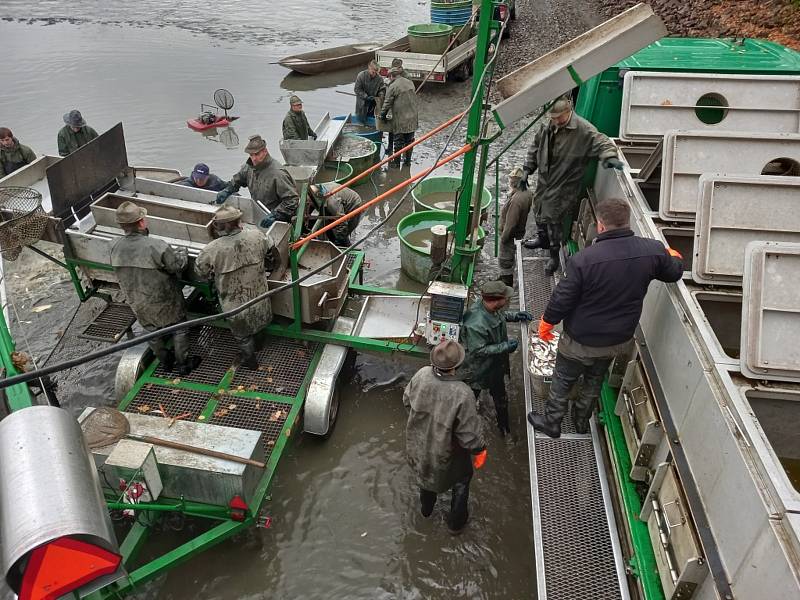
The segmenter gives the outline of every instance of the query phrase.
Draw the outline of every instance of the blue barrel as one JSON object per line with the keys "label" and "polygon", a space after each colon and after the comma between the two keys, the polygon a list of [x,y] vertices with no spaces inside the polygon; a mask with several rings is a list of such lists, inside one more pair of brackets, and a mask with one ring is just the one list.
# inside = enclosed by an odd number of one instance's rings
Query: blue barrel
{"label": "blue barrel", "polygon": [[463,25],[469,20],[472,14],[473,8],[471,0],[456,2],[431,2],[431,22],[453,25]]}
{"label": "blue barrel", "polygon": [[[362,122],[356,115],[351,115],[348,121],[348,123],[357,127],[357,130],[350,131],[346,131],[346,133],[351,133],[370,140],[378,144],[380,144],[382,140],[382,132],[375,129],[376,126],[375,117],[368,117],[366,123]],[[333,117],[334,120],[343,120],[347,119],[347,116],[342,115]]]}

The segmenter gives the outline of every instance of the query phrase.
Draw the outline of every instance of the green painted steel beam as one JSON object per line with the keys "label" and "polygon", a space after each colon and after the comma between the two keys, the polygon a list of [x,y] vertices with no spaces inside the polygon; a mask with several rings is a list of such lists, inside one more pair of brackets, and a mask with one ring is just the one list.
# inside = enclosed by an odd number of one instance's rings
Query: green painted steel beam
{"label": "green painted steel beam", "polygon": [[131,563],[135,560],[138,553],[146,542],[151,532],[151,528],[134,521],[134,523],[120,546],[120,553],[122,557],[123,564],[126,568],[130,567]]}
{"label": "green painted steel beam", "polygon": [[400,352],[410,356],[429,357],[429,350],[407,343],[402,343],[366,338],[355,336],[308,329],[295,330],[272,324],[266,328],[266,332],[274,335],[323,343],[330,343],[345,346],[359,350],[379,352]]}
{"label": "green painted steel beam", "polygon": [[[12,359],[12,354],[15,350],[15,344],[11,335],[2,310],[0,307],[0,353],[6,377],[21,374],[15,366]],[[11,386],[5,390],[8,411],[13,412],[33,405],[33,400],[27,385],[23,383]]]}
{"label": "green painted steel beam", "polygon": [[349,290],[354,293],[365,295],[382,295],[405,296],[418,296],[421,294],[418,293],[401,290],[386,288],[375,286],[360,284],[354,284],[350,283]]}
{"label": "green painted steel beam", "polygon": [[624,514],[634,551],[631,561],[631,570],[640,581],[644,594],[645,600],[664,600],[665,596],[661,585],[654,553],[646,523],[638,519],[643,506],[634,482],[629,476],[632,466],[620,419],[615,413],[616,392],[605,382],[601,391],[600,407],[600,418],[605,427],[611,448],[611,458],[616,463],[617,485],[623,501]]}

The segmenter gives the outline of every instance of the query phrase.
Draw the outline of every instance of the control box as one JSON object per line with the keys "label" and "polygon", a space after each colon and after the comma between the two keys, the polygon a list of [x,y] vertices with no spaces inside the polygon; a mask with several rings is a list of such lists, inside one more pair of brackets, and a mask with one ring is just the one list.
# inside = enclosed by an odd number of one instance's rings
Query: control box
{"label": "control box", "polygon": [[425,329],[425,338],[430,345],[437,345],[443,341],[450,340],[458,341],[461,323],[466,306],[468,295],[468,288],[461,284],[442,282],[433,282],[428,290],[431,298],[430,307],[426,320]]}

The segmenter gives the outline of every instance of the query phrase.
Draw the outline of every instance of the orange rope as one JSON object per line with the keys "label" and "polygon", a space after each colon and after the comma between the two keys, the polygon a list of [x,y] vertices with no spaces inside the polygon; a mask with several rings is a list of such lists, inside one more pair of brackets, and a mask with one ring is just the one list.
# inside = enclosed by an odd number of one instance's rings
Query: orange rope
{"label": "orange rope", "polygon": [[345,182],[331,191],[325,194],[324,197],[329,197],[341,190],[352,185],[381,167],[391,160],[431,137],[442,130],[450,126],[464,115],[464,111],[452,117],[448,120],[401,149],[364,171],[355,177]]}
{"label": "orange rope", "polygon": [[473,144],[467,144],[438,162],[434,165],[423,171],[398,184],[350,212],[321,228],[312,232],[307,236],[292,244],[291,249],[297,249],[340,224],[349,220],[364,211],[371,206],[383,200],[396,192],[421,178],[425,177],[434,170],[438,168],[473,149]]}

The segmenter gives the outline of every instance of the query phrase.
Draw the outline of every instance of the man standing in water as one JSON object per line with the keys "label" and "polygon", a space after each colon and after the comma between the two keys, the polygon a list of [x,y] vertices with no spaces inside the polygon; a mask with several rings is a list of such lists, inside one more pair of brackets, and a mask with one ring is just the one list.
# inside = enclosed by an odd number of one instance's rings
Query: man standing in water
{"label": "man standing in water", "polygon": [[518,340],[508,338],[506,322],[532,321],[533,316],[526,311],[508,312],[503,310],[514,290],[500,281],[488,281],[481,286],[481,302],[466,312],[461,330],[461,339],[467,352],[463,368],[463,379],[471,386],[475,398],[479,397],[481,390],[488,390],[494,402],[498,427],[502,436],[510,433],[508,402],[504,377],[510,374],[509,354],[518,349]]}
{"label": "man standing in water", "polygon": [[371,60],[368,65],[367,69],[359,73],[355,81],[354,90],[357,99],[355,109],[356,115],[362,123],[366,123],[367,118],[375,116],[376,99],[385,87],[385,83],[379,72],[379,68],[376,60]]}
{"label": "man standing in water", "polygon": [[[173,248],[163,241],[149,236],[146,221],[147,210],[129,201],[125,201],[116,209],[116,220],[125,235],[116,242],[111,251],[111,264],[117,276],[120,287],[141,326],[147,331],[154,331],[183,321],[187,318],[182,288],[178,280],[188,263],[188,255],[185,247]],[[183,376],[189,374],[200,362],[199,357],[189,357],[189,331],[185,329],[172,334],[173,350],[168,350],[162,337],[147,343],[166,371],[174,371]]]}
{"label": "man standing in water", "polygon": [[290,109],[284,119],[282,127],[283,137],[284,140],[301,140],[316,139],[316,134],[311,127],[303,108],[302,100],[296,95],[290,96]]}
{"label": "man standing in water", "polygon": [[[241,221],[242,212],[233,206],[223,206],[214,214],[213,225],[217,238],[206,245],[196,259],[195,272],[203,279],[213,279],[222,311],[232,310],[268,291],[266,271],[272,269],[277,258],[273,241],[263,232],[256,228],[243,228]],[[258,368],[255,335],[271,322],[273,316],[269,297],[265,298],[242,312],[228,319],[233,337],[237,340],[240,351],[240,364],[253,371]]]}
{"label": "man standing in water", "polygon": [[0,178],[1,178],[34,161],[36,156],[32,149],[27,146],[20,144],[18,140],[9,128],[4,127],[0,127]]}
{"label": "man standing in water", "polygon": [[274,221],[290,222],[295,215],[299,204],[299,198],[295,181],[281,163],[271,157],[267,149],[266,143],[260,135],[252,135],[244,151],[250,156],[238,173],[233,176],[227,186],[217,194],[216,203],[221,204],[242,187],[247,187],[253,200],[264,205],[270,212],[269,216],[261,221],[260,226],[267,229]]}
{"label": "man standing in water", "polygon": [[[405,77],[405,70],[401,67],[392,67],[390,71],[391,82],[386,93],[385,100],[382,105],[380,117],[383,121],[387,121],[391,111],[391,130],[393,134],[393,146],[392,151],[396,152],[414,141],[415,132],[418,127],[418,109],[415,85]],[[411,166],[411,158],[413,150],[407,150],[403,156],[405,166]],[[389,167],[400,168],[400,155],[390,162]]]}
{"label": "man standing in water", "polygon": [[406,430],[407,456],[410,465],[417,474],[420,492],[421,514],[427,518],[432,514],[438,494],[451,490],[451,509],[447,519],[447,526],[451,533],[460,533],[468,519],[469,487],[474,468],[481,469],[486,459],[487,453],[480,420],[477,414],[473,395],[468,386],[456,376],[456,369],[463,362],[465,355],[464,349],[458,342],[447,340],[436,346],[431,353],[431,366],[424,367],[415,374],[404,391],[403,402],[409,413]]}
{"label": "man standing in water", "polygon": [[65,125],[58,133],[57,139],[59,155],[64,157],[70,154],[89,142],[98,137],[97,133],[92,127],[88,126],[81,114],[79,110],[73,110],[63,115]]}

